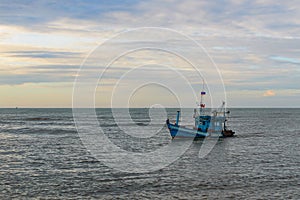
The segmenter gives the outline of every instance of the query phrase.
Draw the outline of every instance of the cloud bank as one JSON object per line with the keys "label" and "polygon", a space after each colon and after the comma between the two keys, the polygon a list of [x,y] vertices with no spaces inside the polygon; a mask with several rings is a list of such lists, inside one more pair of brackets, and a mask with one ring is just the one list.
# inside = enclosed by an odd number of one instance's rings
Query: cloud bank
{"label": "cloud bank", "polygon": [[[71,84],[66,90],[72,90],[71,85],[84,58],[99,44],[121,32],[139,27],[161,27],[174,29],[187,35],[203,45],[214,60],[220,69],[224,80],[229,100],[233,106],[285,106],[285,104],[292,106],[299,106],[298,100],[300,80],[300,62],[299,58],[300,46],[300,5],[298,1],[261,0],[245,1],[232,0],[202,1],[195,0],[187,1],[172,0],[164,1],[153,0],[149,1],[86,1],[82,0],[68,1],[51,0],[47,1],[13,1],[3,0],[0,4],[0,60],[0,84],[3,92],[7,93],[7,89],[11,87],[10,98],[0,100],[0,106],[11,106],[9,99],[19,95],[13,93],[13,89],[28,84],[28,91],[34,91],[39,84],[56,87],[60,84]],[[115,70],[130,70],[132,59],[124,64]],[[113,70],[107,74],[107,81],[118,78]],[[272,100],[256,98],[262,94],[266,96],[272,96]],[[164,78],[164,73],[161,73],[157,80]],[[58,92],[58,100],[68,102],[60,97]],[[62,106],[70,107],[70,102]],[[96,71],[91,71],[91,75],[95,75]],[[273,96],[270,91],[276,91]],[[282,99],[288,99],[283,103]],[[111,54],[108,49],[107,54]]]}

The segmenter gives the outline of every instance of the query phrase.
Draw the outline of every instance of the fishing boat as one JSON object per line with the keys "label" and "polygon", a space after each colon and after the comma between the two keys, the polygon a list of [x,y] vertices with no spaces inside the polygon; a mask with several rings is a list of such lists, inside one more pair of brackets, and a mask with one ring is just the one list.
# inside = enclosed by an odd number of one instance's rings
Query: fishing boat
{"label": "fishing boat", "polygon": [[229,129],[226,124],[228,117],[229,111],[226,111],[225,102],[222,102],[222,105],[217,109],[209,113],[205,109],[205,105],[203,102],[203,96],[207,93],[204,91],[201,92],[201,101],[199,105],[199,112],[195,108],[193,117],[195,122],[193,128],[189,128],[181,125],[179,125],[180,115],[180,111],[177,111],[176,123],[170,123],[170,121],[168,118],[166,121],[167,126],[170,132],[171,137],[174,138],[182,137],[187,138],[192,138],[217,137],[230,137],[234,136],[235,132]]}

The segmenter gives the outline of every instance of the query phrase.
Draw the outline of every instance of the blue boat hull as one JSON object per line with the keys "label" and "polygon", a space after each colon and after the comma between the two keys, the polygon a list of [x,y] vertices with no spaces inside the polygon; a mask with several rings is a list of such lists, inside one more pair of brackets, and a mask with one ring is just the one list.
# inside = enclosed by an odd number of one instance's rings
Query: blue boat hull
{"label": "blue boat hull", "polygon": [[[170,134],[172,138],[178,137],[191,138],[203,138],[209,136],[210,136],[210,134],[206,132],[206,133],[195,129],[191,129],[180,126],[178,126],[174,124],[167,124],[168,128],[170,132]],[[218,137],[223,136],[221,135],[215,135]]]}
{"label": "blue boat hull", "polygon": [[202,138],[208,136],[208,134],[206,133],[201,132],[193,129],[183,128],[185,127],[180,127],[175,125],[169,124],[168,126],[170,133],[170,134],[172,138],[179,137],[197,138]]}
{"label": "blue boat hull", "polygon": [[234,132],[230,130],[216,132],[214,133],[203,132],[199,130],[193,129],[188,128],[174,124],[167,123],[168,128],[170,132],[171,137],[173,138],[177,137],[175,138],[203,138],[208,136],[211,137],[232,137],[234,136]]}

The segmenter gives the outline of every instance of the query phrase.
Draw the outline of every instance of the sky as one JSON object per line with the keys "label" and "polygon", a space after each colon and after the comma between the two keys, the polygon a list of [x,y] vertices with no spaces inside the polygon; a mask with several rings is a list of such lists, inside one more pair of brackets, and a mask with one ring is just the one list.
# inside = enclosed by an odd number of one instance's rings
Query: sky
{"label": "sky", "polygon": [[[95,90],[95,106],[100,107],[122,107],[128,105],[132,107],[149,107],[161,104],[167,107],[177,106],[181,97],[185,107],[194,107],[195,101],[192,92],[182,86],[187,82],[193,87],[197,94],[202,88],[202,79],[196,76],[191,67],[181,56],[200,59],[198,67],[205,71],[205,66],[216,66],[222,81],[218,81],[208,75],[203,77],[208,84],[207,88],[212,88],[214,84],[224,83],[226,101],[229,107],[300,107],[300,3],[296,0],[285,1],[273,0],[217,0],[213,1],[195,0],[184,1],[174,0],[158,0],[140,1],[136,0],[96,1],[75,0],[71,1],[57,0],[40,1],[18,0],[0,0],[0,107],[72,107],[74,99],[74,82],[83,75],[91,81],[100,81]],[[130,52],[136,45],[148,47],[147,39],[154,36],[146,31],[144,35],[133,31],[143,27],[156,27],[158,37],[165,38],[157,47],[164,50],[168,41],[178,45],[173,48],[184,54],[175,56],[164,51],[145,49]],[[178,41],[183,37],[174,38],[179,35],[183,35],[200,45],[204,54],[196,54],[198,50],[191,47],[188,42]],[[105,69],[107,64],[103,61],[112,57],[121,49],[129,53],[120,57],[112,63],[109,69]],[[92,64],[88,61],[96,50],[104,44],[109,44],[103,52],[95,57]],[[84,101],[87,96],[83,93],[80,98]],[[220,102],[224,95],[219,93]],[[82,72],[86,65],[88,69]],[[182,78],[183,75],[189,78]]]}

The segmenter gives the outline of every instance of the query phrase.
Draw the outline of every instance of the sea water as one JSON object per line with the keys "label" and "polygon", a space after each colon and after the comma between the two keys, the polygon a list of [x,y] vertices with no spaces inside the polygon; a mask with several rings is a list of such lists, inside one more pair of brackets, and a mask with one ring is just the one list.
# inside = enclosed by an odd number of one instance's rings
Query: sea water
{"label": "sea water", "polygon": [[[38,198],[55,199],[59,198],[84,199],[94,198],[99,199],[199,199],[203,198],[216,199],[234,198],[239,199],[300,199],[300,193],[300,140],[300,109],[231,109],[229,121],[230,128],[236,132],[236,137],[219,139],[210,153],[203,158],[199,158],[199,152],[204,140],[193,141],[184,154],[167,166],[155,171],[141,173],[137,171],[127,172],[119,171],[108,166],[94,157],[83,143],[76,129],[73,118],[72,109],[38,109],[21,108],[17,109],[0,109],[0,199],[21,198]],[[99,124],[107,137],[115,145],[128,152],[150,152],[176,141],[179,145],[182,141],[178,139],[172,140],[165,124],[165,115],[156,115],[155,123],[151,123],[148,109],[130,109],[131,120],[125,119],[119,123],[128,130],[137,131],[136,127],[160,130],[149,138],[138,138],[126,133],[116,122],[110,109],[96,109]],[[171,120],[175,120],[177,109],[168,109],[167,113]],[[192,109],[190,109],[191,121],[186,121],[187,125],[192,125]],[[121,108],[120,113],[125,111]]]}

